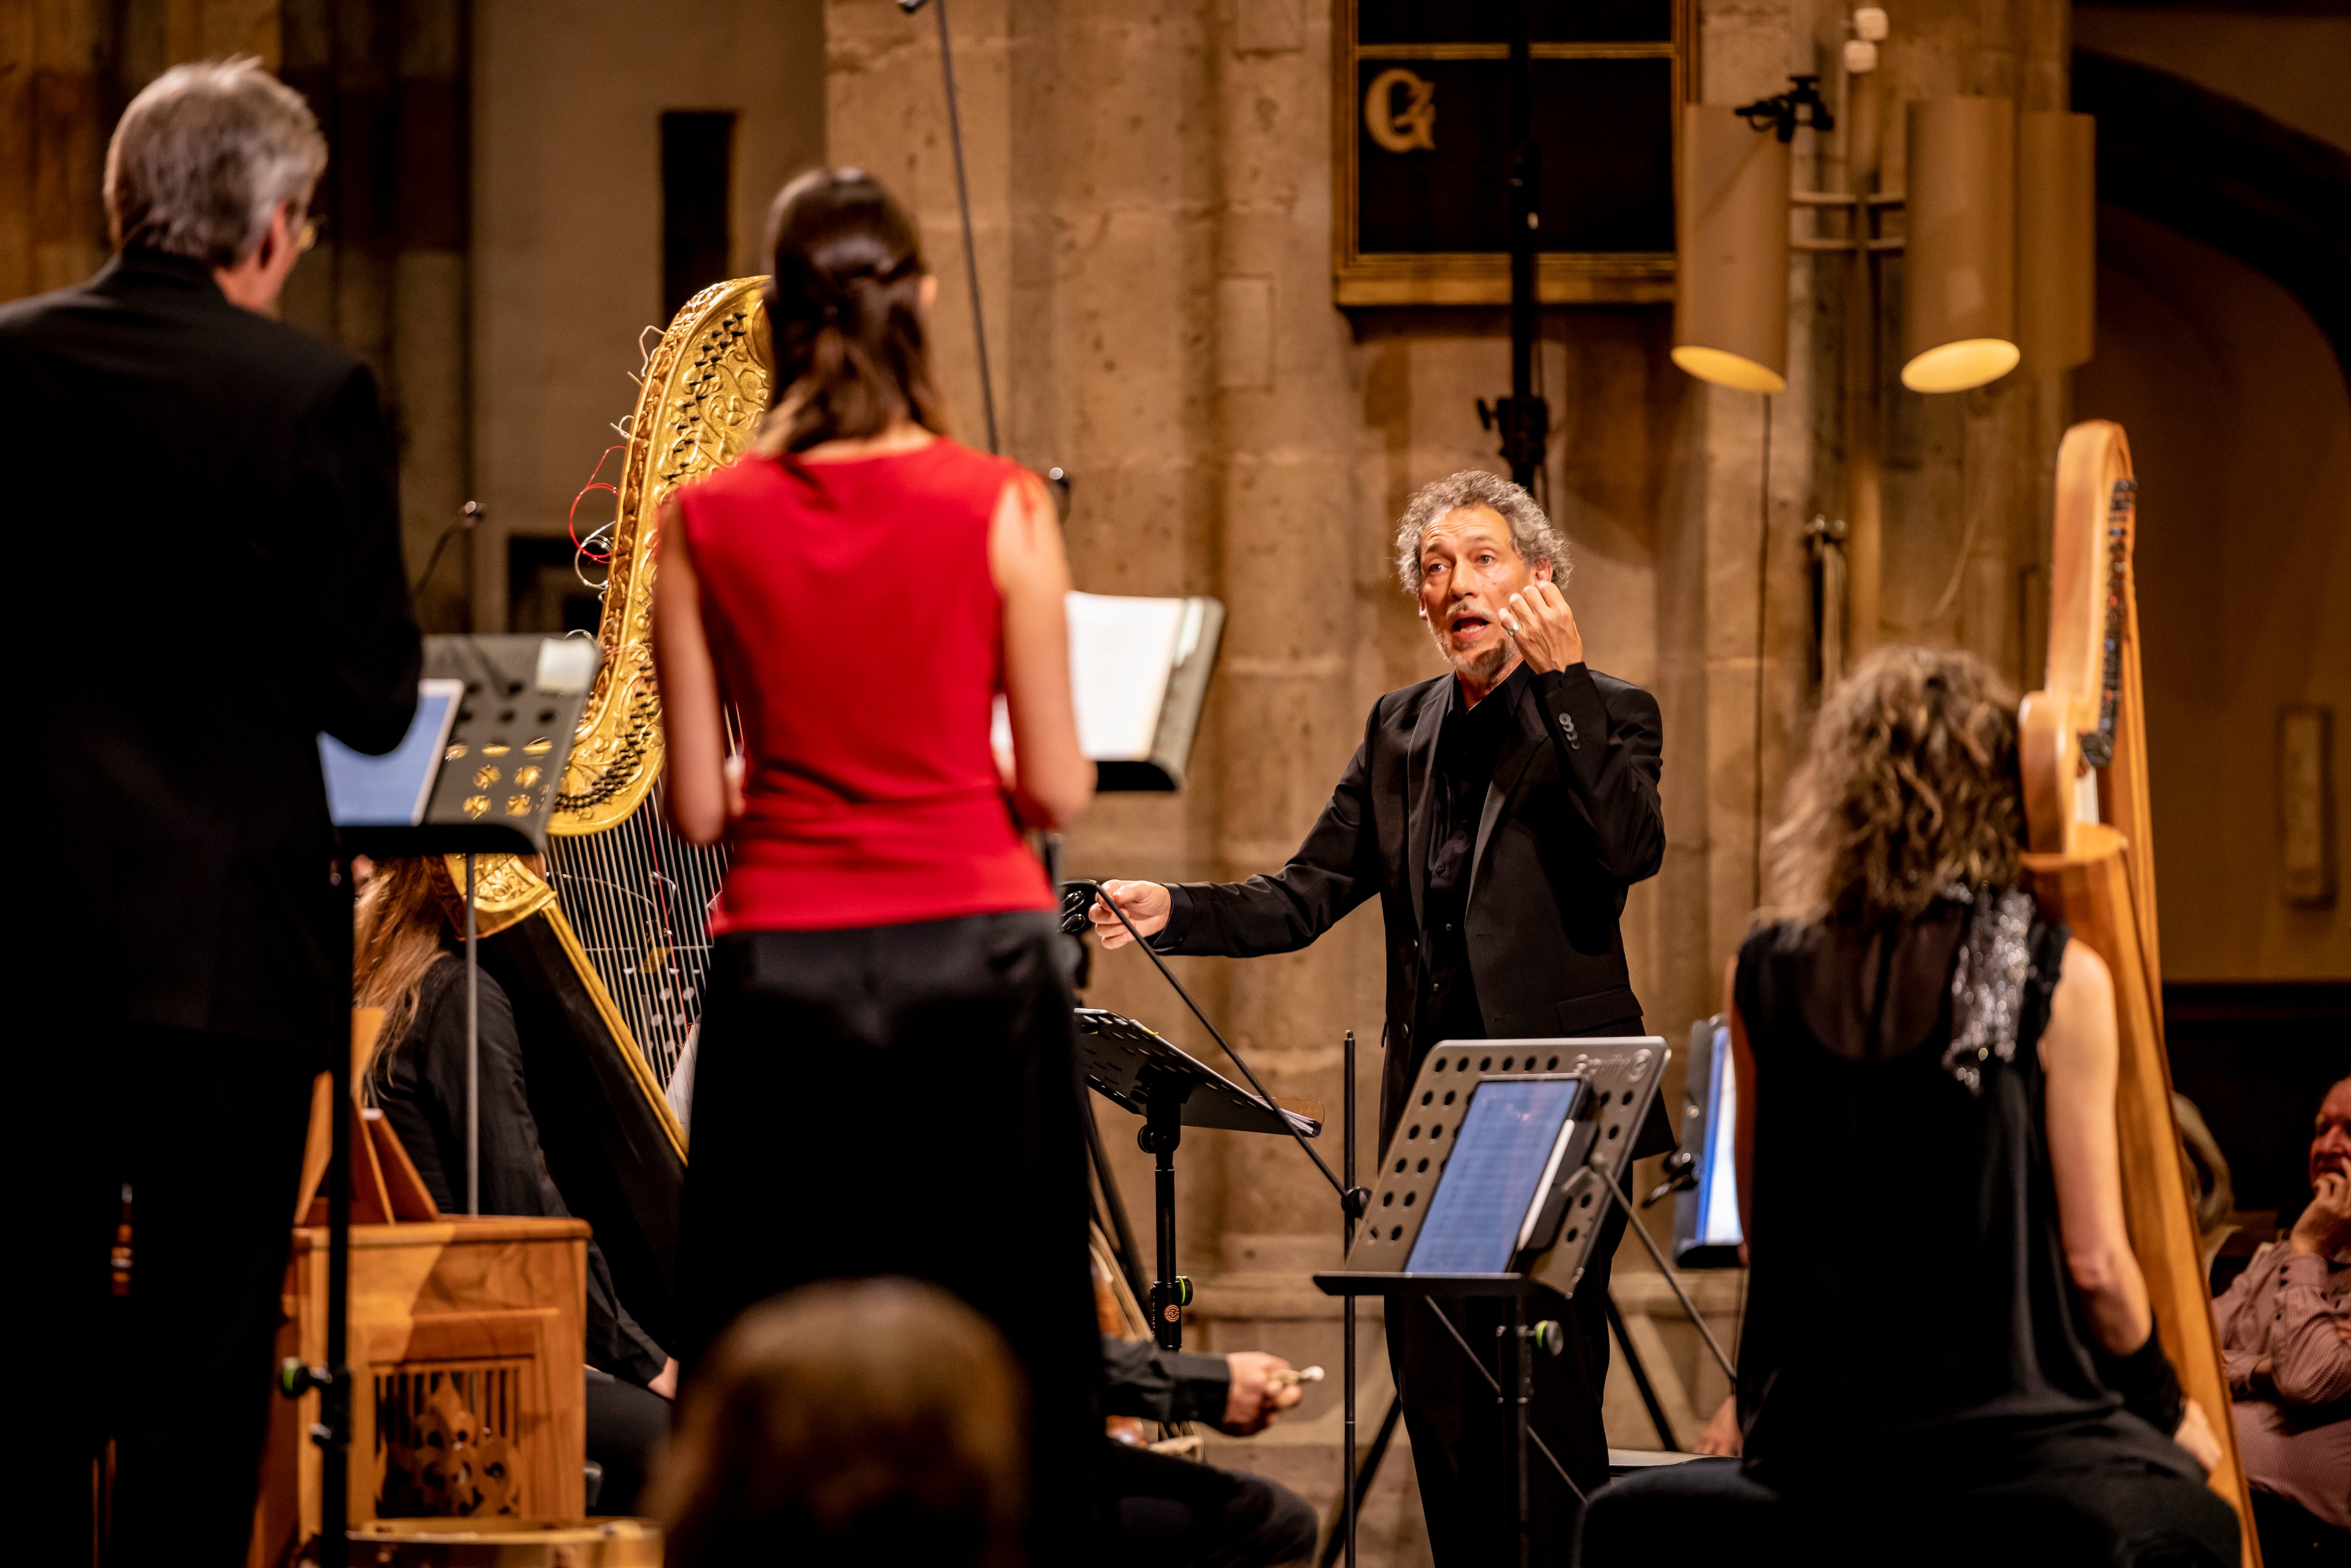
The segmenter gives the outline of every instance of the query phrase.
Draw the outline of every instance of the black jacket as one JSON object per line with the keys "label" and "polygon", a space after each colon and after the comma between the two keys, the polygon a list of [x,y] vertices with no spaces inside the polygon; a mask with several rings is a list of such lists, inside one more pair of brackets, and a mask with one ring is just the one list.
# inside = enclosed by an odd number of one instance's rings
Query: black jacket
{"label": "black jacket", "polygon": [[[1658,705],[1647,692],[1581,664],[1529,680],[1519,699],[1516,728],[1503,740],[1476,836],[1466,927],[1468,953],[1489,1037],[1573,1036],[1638,1016],[1617,924],[1629,885],[1656,873],[1666,842],[1657,788],[1662,764]],[[1385,936],[1387,1057],[1383,1088],[1383,1145],[1429,1042],[1411,1039],[1417,993],[1428,849],[1430,778],[1450,674],[1383,695],[1370,712],[1364,740],[1308,837],[1281,871],[1236,883],[1185,884],[1159,946],[1164,951],[1245,956],[1301,949],[1370,896],[1382,899]]]}
{"label": "black jacket", "polygon": [[323,1046],[346,1035],[350,978],[350,891],[340,884],[315,737],[322,729],[369,753],[395,747],[414,711],[420,650],[401,556],[394,455],[370,371],[346,353],[228,303],[203,263],[149,251],[120,256],[87,285],[0,307],[0,423],[16,521],[12,566],[23,627],[19,709],[27,718],[28,798],[16,823],[41,903],[26,967],[79,1024],[163,1026]]}
{"label": "black jacket", "polygon": [[1130,1340],[1106,1333],[1101,1335],[1103,1380],[1102,1405],[1104,1415],[1135,1416],[1169,1424],[1196,1421],[1214,1425],[1223,1420],[1230,1397],[1231,1364],[1226,1356],[1165,1351],[1150,1340]]}
{"label": "black jacket", "polygon": [[[369,1088],[443,1212],[465,1213],[466,992],[463,958],[452,954],[426,971],[413,1022],[388,1062],[379,1068]],[[548,1170],[527,1093],[522,1051],[508,998],[486,971],[479,980],[478,1167],[480,1210],[486,1215],[562,1218],[570,1212]],[[586,1354],[590,1365],[643,1386],[664,1371],[666,1354],[618,1300],[605,1256],[592,1237],[587,1244]]]}

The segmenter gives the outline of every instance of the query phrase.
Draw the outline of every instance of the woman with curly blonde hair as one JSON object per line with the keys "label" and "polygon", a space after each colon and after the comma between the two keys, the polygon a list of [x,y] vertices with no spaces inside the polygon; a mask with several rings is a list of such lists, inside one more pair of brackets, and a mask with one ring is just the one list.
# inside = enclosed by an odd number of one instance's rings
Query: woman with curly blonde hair
{"label": "woman with curly blonde hair", "polygon": [[2117,1054],[2111,979],[2098,956],[2040,917],[2022,881],[2023,816],[2014,693],[1970,655],[1897,646],[1879,651],[1824,701],[1773,843],[1775,918],[1757,925],[1729,969],[1726,999],[1735,1064],[1740,1207],[1752,1269],[1729,1448],[1741,1462],[1703,1461],[1606,1490],[1588,1513],[1583,1562],[1658,1568],[1658,1544],[1698,1563],[1776,1539],[1811,1561],[2231,1565],[2239,1558],[2234,1514],[2202,1485],[2220,1453],[2203,1411],[2180,1396],[2124,1225],[2114,1105]]}

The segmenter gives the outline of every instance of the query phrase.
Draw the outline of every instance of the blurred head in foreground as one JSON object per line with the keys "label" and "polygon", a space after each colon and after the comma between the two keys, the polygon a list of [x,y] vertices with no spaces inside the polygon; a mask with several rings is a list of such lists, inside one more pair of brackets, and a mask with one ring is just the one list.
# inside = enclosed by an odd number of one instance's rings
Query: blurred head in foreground
{"label": "blurred head in foreground", "polygon": [[652,1509],[665,1523],[669,1568],[715,1568],[772,1563],[805,1567],[919,1562],[928,1568],[1007,1568],[1019,1561],[1026,1492],[1026,1390],[1016,1363],[994,1328],[958,1299],[930,1284],[901,1279],[826,1281],[781,1295],[744,1313],[705,1357],[685,1391],[671,1450],[652,1490]]}

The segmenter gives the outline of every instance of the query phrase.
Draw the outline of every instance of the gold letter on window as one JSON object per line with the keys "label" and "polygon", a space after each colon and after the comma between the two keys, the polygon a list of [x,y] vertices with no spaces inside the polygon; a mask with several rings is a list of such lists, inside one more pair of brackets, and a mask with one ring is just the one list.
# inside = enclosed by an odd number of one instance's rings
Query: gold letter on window
{"label": "gold letter on window", "polygon": [[[1365,129],[1375,143],[1387,152],[1402,154],[1416,149],[1434,151],[1434,84],[1405,68],[1394,68],[1377,74],[1367,89],[1364,109]],[[1407,100],[1401,112],[1395,108],[1395,93],[1399,87],[1407,90]]]}

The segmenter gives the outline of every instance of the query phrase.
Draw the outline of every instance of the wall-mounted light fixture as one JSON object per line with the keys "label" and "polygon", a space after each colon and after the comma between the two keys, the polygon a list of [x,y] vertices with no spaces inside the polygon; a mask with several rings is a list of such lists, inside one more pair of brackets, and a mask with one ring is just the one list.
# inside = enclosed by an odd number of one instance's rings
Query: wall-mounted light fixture
{"label": "wall-mounted light fixture", "polygon": [[1747,391],[1778,393],[1786,388],[1789,229],[1786,214],[1792,156],[1788,141],[1751,131],[1743,120],[1719,109],[1685,105],[1677,197],[1678,267],[1672,361],[1700,380]]}
{"label": "wall-mounted light fixture", "polygon": [[1950,392],[1984,385],[2008,373],[2020,361],[2016,325],[2016,121],[2013,101],[1988,97],[1913,100],[1907,107],[1907,264],[1904,292],[1902,383],[1917,392]]}
{"label": "wall-mounted light fixture", "polygon": [[2032,375],[2062,371],[2088,361],[2095,349],[2095,121],[2090,115],[2056,110],[2026,112],[2018,117],[2016,324],[2022,371]]}
{"label": "wall-mounted light fixture", "polygon": [[1673,361],[1700,380],[1743,390],[1776,394],[1786,387],[1788,213],[1793,134],[1799,124],[1826,132],[1835,122],[1818,93],[1818,77],[1797,76],[1786,92],[1732,110],[1685,104],[1677,193],[1677,279]]}
{"label": "wall-mounted light fixture", "polygon": [[[1885,10],[1865,5],[1852,12],[1844,47],[1844,191],[1791,191],[1789,143],[1800,124],[1827,132],[1834,124],[1812,77],[1792,77],[1788,92],[1734,109],[1685,106],[1677,191],[1677,290],[1673,361],[1688,373],[1717,384],[1772,394],[1786,387],[1787,257],[1791,251],[1845,253],[1856,263],[1844,319],[1844,470],[1848,491],[1844,538],[1824,534],[1820,549],[1844,553],[1845,603],[1822,612],[1844,617],[1842,634],[1823,625],[1824,679],[1838,679],[1842,653],[1865,653],[1879,641],[1882,575],[1879,255],[1905,252],[1901,382],[1914,392],[1959,392],[1989,383],[2022,366],[2036,376],[2072,368],[2091,357],[2095,311],[2094,125],[2085,115],[2017,111],[2010,99],[1953,99],[1909,103],[1907,190],[1876,191],[1881,150],[1880,47],[1889,33]],[[1787,204],[1846,219],[1839,232],[1790,237]],[[1880,233],[1885,214],[1905,212],[1902,232]]]}

